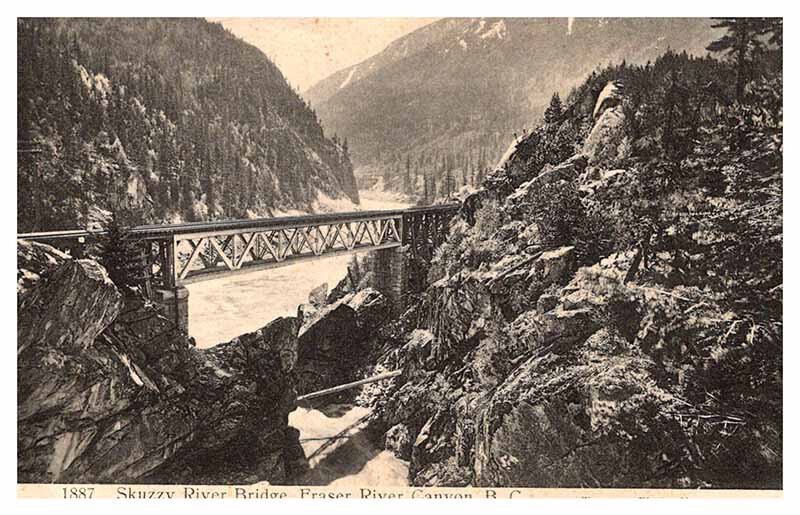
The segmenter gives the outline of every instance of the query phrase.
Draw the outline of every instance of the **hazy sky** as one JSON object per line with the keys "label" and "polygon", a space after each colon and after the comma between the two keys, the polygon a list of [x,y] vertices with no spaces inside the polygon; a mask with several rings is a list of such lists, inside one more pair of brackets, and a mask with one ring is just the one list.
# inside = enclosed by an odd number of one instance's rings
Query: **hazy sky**
{"label": "hazy sky", "polygon": [[341,69],[359,62],[381,51],[393,40],[435,20],[422,18],[224,18],[211,20],[218,21],[237,36],[259,48],[277,64],[292,85],[304,91],[318,81]]}

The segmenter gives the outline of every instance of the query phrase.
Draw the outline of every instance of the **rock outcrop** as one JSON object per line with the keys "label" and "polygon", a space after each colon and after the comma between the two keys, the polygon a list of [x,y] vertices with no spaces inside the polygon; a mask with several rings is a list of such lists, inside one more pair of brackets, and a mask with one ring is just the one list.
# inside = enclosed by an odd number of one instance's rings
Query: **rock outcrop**
{"label": "rock outcrop", "polygon": [[[652,361],[627,351],[617,354],[583,350],[584,363],[553,354],[535,355],[522,364],[494,393],[478,419],[474,461],[475,484],[481,486],[505,485],[510,486],[588,487],[679,486],[677,482],[663,475],[662,471],[673,466],[686,442],[676,437],[681,431],[668,432],[658,413],[669,405],[668,394],[653,389]],[[641,433],[636,426],[659,427],[653,431]],[[624,430],[630,431],[632,441],[617,437]],[[642,421],[644,414],[652,418]]]}
{"label": "rock outcrop", "polygon": [[[685,413],[699,413],[683,394],[706,370],[694,368],[718,360],[713,350],[693,350],[695,362],[687,366],[684,333],[669,334],[673,326],[688,322],[707,341],[722,337],[730,324],[723,308],[696,289],[691,293],[669,291],[670,285],[652,289],[632,282],[630,270],[638,264],[638,250],[608,252],[589,261],[573,233],[570,245],[546,247],[541,233],[549,229],[537,209],[543,193],[556,186],[575,190],[580,203],[591,202],[611,217],[621,209],[615,197],[632,175],[630,170],[607,167],[625,143],[609,120],[622,114],[621,97],[608,94],[610,100],[598,101],[598,119],[583,151],[557,165],[530,166],[523,144],[490,179],[486,190],[474,198],[436,258],[424,296],[405,316],[404,336],[394,338],[393,366],[404,370],[396,383],[371,401],[377,413],[371,428],[384,436],[385,446],[409,461],[409,483],[419,486],[554,487],[702,487],[722,479],[697,466],[719,447],[716,426],[740,422],[718,412],[703,415],[714,421],[702,429],[687,423]],[[767,473],[764,483],[775,484],[779,443],[777,426],[770,422],[768,434],[753,420],[746,440],[760,443],[735,466]],[[649,263],[648,274],[666,278],[670,265]],[[686,309],[697,311],[684,323]],[[726,471],[729,464],[706,465]],[[378,363],[388,369],[389,357]]]}
{"label": "rock outcrop", "polygon": [[[370,400],[376,414],[371,426],[389,448],[408,459],[411,485],[511,487],[781,488],[783,425],[782,202],[782,114],[773,94],[748,98],[766,117],[718,102],[713,110],[689,109],[719,91],[718,74],[726,65],[670,53],[644,67],[612,66],[593,74],[562,103],[554,98],[543,123],[517,138],[479,190],[465,200],[460,219],[450,224],[450,235],[435,253],[418,302],[412,302],[378,360],[378,368],[402,368],[402,375]],[[771,83],[778,92],[782,84],[777,68]]]}
{"label": "rock outcrop", "polygon": [[[519,260],[513,265],[498,263],[495,271],[478,276],[493,287],[478,288],[478,282],[439,281],[428,293],[444,302],[449,325],[433,324],[434,331],[414,330],[402,350],[404,377],[387,401],[379,404],[380,416],[375,425],[389,429],[385,435],[386,446],[404,457],[406,433],[414,440],[409,457],[411,483],[423,486],[480,486],[573,487],[682,486],[681,480],[659,472],[680,462],[685,441],[673,422],[660,414],[673,409],[677,400],[654,384],[654,361],[631,347],[628,341],[601,325],[602,313],[608,299],[594,293],[588,271],[577,274],[572,246],[542,253],[532,260]],[[509,294],[534,300],[506,324],[502,311]],[[620,275],[630,257],[621,256],[594,267],[607,276]],[[635,453],[626,434],[634,434]],[[643,412],[652,419],[641,420]],[[517,283],[528,284],[519,290]]]}
{"label": "rock outcrop", "polygon": [[583,146],[583,153],[587,156],[590,165],[612,165],[626,157],[630,152],[630,145],[625,133],[625,112],[623,106],[623,95],[621,85],[610,81],[605,87],[598,98],[593,113],[595,124],[586,139]]}
{"label": "rock outcrop", "polygon": [[368,350],[367,341],[372,331],[389,318],[389,302],[378,290],[366,288],[349,294],[317,310],[303,313],[304,321],[298,335],[297,387],[299,394],[308,393],[356,380],[358,371],[367,363]]}
{"label": "rock outcrop", "polygon": [[612,81],[607,83],[598,95],[592,114],[594,120],[597,120],[600,115],[606,110],[615,108],[622,103],[624,87],[620,82]]}
{"label": "rock outcrop", "polygon": [[283,482],[304,465],[297,458],[297,432],[287,426],[287,417],[295,402],[293,372],[297,357],[297,321],[293,318],[277,319],[260,330],[206,350],[199,350],[152,306],[135,299],[124,299],[99,264],[89,260],[75,260],[45,245],[21,242],[18,247],[19,262],[18,331],[18,481],[23,482],[81,482],[176,483]]}

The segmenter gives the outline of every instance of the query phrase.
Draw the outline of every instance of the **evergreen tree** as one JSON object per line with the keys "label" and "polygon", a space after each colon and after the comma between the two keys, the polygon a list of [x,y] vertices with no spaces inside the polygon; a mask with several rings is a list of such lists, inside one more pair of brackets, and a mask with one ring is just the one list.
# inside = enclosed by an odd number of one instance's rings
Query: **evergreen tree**
{"label": "evergreen tree", "polygon": [[118,210],[114,210],[105,228],[106,234],[100,238],[100,262],[106,269],[111,279],[118,288],[125,293],[131,293],[137,287],[143,286],[146,280],[146,263],[141,245],[130,238],[130,228],[126,222],[131,218]]}
{"label": "evergreen tree", "polygon": [[423,186],[422,205],[426,205],[430,203],[430,194],[429,185],[428,174],[423,172]]}
{"label": "evergreen tree", "polygon": [[[776,30],[776,25],[766,18],[715,18],[719,21],[711,26],[715,28],[723,28],[728,31],[720,38],[712,42],[706,49],[712,52],[722,53],[732,58],[734,62],[736,71],[736,101],[741,101],[743,96],[745,84],[752,77],[754,59],[763,49],[763,36]],[[782,42],[782,23],[779,37]]]}
{"label": "evergreen tree", "polygon": [[404,193],[408,194],[412,194],[411,181],[411,164],[410,155],[407,154],[406,158],[405,169],[403,179],[403,189]]}
{"label": "evergreen tree", "polygon": [[563,114],[563,105],[559,96],[558,93],[554,93],[552,97],[549,105],[546,109],[544,115],[545,123],[554,123],[560,120]]}

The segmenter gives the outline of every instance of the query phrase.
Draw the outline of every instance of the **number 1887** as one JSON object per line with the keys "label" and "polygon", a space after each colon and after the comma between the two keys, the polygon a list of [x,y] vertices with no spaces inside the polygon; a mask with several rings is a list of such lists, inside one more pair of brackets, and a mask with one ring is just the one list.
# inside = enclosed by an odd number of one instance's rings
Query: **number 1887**
{"label": "number 1887", "polygon": [[63,499],[90,499],[93,497],[94,489],[93,487],[62,487],[63,495]]}

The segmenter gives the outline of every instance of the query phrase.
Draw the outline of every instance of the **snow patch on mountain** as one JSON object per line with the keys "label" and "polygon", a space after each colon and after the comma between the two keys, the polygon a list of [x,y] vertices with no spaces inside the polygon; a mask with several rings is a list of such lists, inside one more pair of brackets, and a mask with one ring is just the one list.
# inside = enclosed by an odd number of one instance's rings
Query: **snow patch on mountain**
{"label": "snow patch on mountain", "polygon": [[350,71],[347,77],[346,78],[339,87],[339,89],[341,89],[348,85],[353,77],[355,72],[356,72],[357,66],[354,66]]}
{"label": "snow patch on mountain", "polygon": [[492,25],[489,30],[479,35],[481,39],[496,38],[502,40],[507,36],[507,28],[504,20],[500,20]]}
{"label": "snow patch on mountain", "polygon": [[465,50],[469,49],[468,48],[468,44],[463,40],[465,39],[459,39],[459,45]]}

